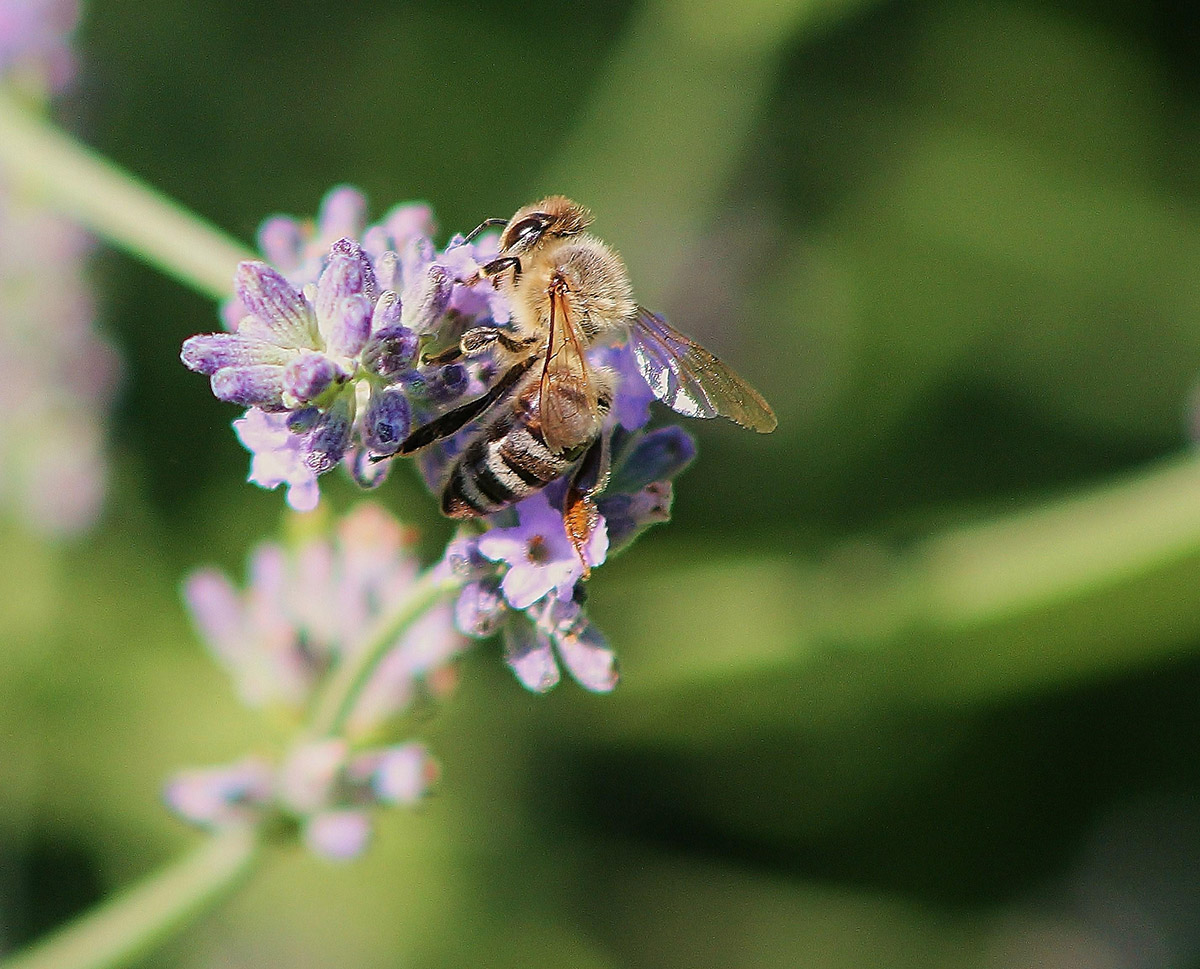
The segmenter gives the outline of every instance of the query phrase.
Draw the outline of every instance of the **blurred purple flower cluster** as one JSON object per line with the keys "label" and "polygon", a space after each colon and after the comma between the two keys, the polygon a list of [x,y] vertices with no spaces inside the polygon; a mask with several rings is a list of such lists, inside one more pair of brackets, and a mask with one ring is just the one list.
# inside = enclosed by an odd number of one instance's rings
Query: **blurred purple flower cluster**
{"label": "blurred purple flower cluster", "polygon": [[[0,178],[0,403],[7,416],[0,434],[0,502],[13,517],[45,534],[72,534],[92,525],[100,512],[106,486],[105,417],[119,370],[116,355],[93,329],[95,310],[86,274],[91,242],[75,223],[59,217]],[[79,5],[61,0],[0,0],[0,82],[15,84],[37,100],[61,89],[74,73],[70,43]]]}
{"label": "blurred purple flower cluster", "polygon": [[[195,571],[185,583],[185,597],[197,629],[220,664],[230,673],[244,702],[299,725],[308,721],[319,689],[333,670],[367,647],[380,619],[403,607],[420,570],[409,546],[413,536],[378,507],[364,503],[341,522],[334,541],[311,540],[289,550],[274,544],[262,545],[251,555],[248,584],[242,592],[219,570]],[[451,664],[467,643],[454,627],[452,605],[444,602],[428,610],[393,641],[357,696],[341,735],[305,740],[276,764],[256,757],[228,766],[183,772],[168,785],[167,800],[185,820],[214,827],[276,812],[301,820],[307,841],[322,854],[340,857],[354,855],[365,841],[369,824],[363,811],[371,804],[416,803],[436,773],[423,749],[414,744],[355,750],[354,741],[383,735],[419,694],[441,696],[452,688],[455,678]]]}
{"label": "blurred purple flower cluster", "polygon": [[43,95],[63,89],[74,76],[75,62],[71,42],[79,13],[79,3],[75,0],[0,0],[0,77],[11,77],[19,84]]}
{"label": "blurred purple flower cluster", "polygon": [[371,829],[370,809],[375,806],[412,806],[419,803],[437,777],[438,768],[422,745],[410,742],[355,753],[343,738],[330,738],[299,744],[277,765],[262,757],[249,757],[227,765],[182,771],[168,783],[164,795],[171,808],[186,821],[212,830],[232,825],[260,823],[274,816],[290,820],[300,825],[302,839],[312,852],[335,861],[356,858],[367,846]]}

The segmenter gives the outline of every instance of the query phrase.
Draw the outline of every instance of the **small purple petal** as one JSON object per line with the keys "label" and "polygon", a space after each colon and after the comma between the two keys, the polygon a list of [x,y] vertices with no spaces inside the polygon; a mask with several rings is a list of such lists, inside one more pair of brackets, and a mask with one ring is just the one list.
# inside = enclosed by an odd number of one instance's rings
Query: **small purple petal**
{"label": "small purple petal", "polygon": [[315,320],[311,308],[303,296],[280,274],[263,262],[246,261],[239,264],[235,280],[235,292],[250,313],[270,329],[279,345],[287,347],[317,349]]}
{"label": "small purple petal", "polygon": [[306,450],[304,437],[290,432],[286,423],[291,415],[270,414],[253,407],[243,417],[233,422],[239,440],[253,455],[248,481],[270,490],[281,484],[288,485],[287,503],[296,511],[311,511],[317,506],[319,497],[316,475],[305,461]]}
{"label": "small purple petal", "polygon": [[398,388],[386,388],[372,394],[365,416],[362,434],[365,445],[373,454],[384,455],[394,454],[408,433],[410,425],[410,407],[406,395]]}
{"label": "small purple petal", "polygon": [[453,291],[453,281],[447,271],[441,266],[435,264],[430,266],[423,276],[414,284],[407,287],[403,295],[403,318],[406,325],[417,333],[427,332],[435,327],[449,306]]}
{"label": "small purple petal", "polygon": [[467,583],[461,591],[455,604],[455,624],[459,631],[468,636],[475,638],[484,638],[496,633],[507,611],[507,606],[500,590],[499,583],[494,577]]}
{"label": "small purple petal", "polygon": [[349,447],[353,420],[351,395],[342,393],[327,412],[321,415],[308,437],[305,464],[317,475],[327,472],[339,463]]}
{"label": "small purple petal", "polygon": [[363,351],[362,357],[363,365],[368,371],[388,380],[398,380],[401,374],[410,371],[415,360],[419,341],[416,335],[406,327],[398,324],[375,331]]}
{"label": "small purple petal", "polygon": [[287,362],[289,354],[275,345],[240,333],[219,333],[193,336],[184,342],[180,355],[183,363],[191,370],[207,375],[213,375],[217,370],[227,367],[239,367],[258,364],[282,365]]}
{"label": "small purple petal", "polygon": [[617,684],[619,677],[615,656],[604,637],[590,622],[576,623],[573,630],[556,638],[559,654],[570,675],[582,686],[589,691],[601,693],[611,692]]}
{"label": "small purple petal", "polygon": [[634,493],[654,482],[668,480],[679,474],[692,462],[696,454],[696,444],[691,435],[680,427],[672,425],[650,432],[635,443],[627,455],[621,458],[609,487],[609,491]]}
{"label": "small purple petal", "polygon": [[243,406],[251,406],[273,409],[282,408],[283,381],[284,367],[272,365],[252,365],[243,367],[226,367],[213,374],[210,380],[212,391],[218,399]]}
{"label": "small purple petal", "polygon": [[[525,609],[554,590],[559,598],[568,599],[583,571],[583,566],[566,532],[561,513],[550,505],[545,493],[539,492],[517,505],[519,525],[509,528],[492,528],[478,539],[480,554],[494,561],[505,561],[509,567],[502,580],[502,591],[513,609]],[[607,534],[602,521],[585,552],[591,565],[602,564],[607,548]]]}
{"label": "small purple petal", "polygon": [[371,329],[372,305],[366,295],[358,294],[342,298],[333,309],[331,316],[321,320],[322,330],[326,340],[327,352],[332,356],[356,357],[365,346]]}
{"label": "small purple petal", "polygon": [[643,377],[634,354],[627,343],[617,346],[602,347],[596,352],[599,362],[618,373],[618,381],[612,412],[617,422],[628,430],[636,430],[646,425],[650,418],[650,406],[657,398]]}
{"label": "small purple petal", "polygon": [[355,810],[324,811],[309,818],[304,827],[303,836],[307,847],[316,854],[332,861],[348,861],[357,858],[365,849],[369,841],[371,831],[369,818],[364,812]]}
{"label": "small purple petal", "polygon": [[386,478],[393,463],[389,461],[373,461],[371,452],[367,447],[357,446],[350,449],[344,459],[348,470],[354,482],[360,487],[366,489],[373,489],[379,486]]}
{"label": "small purple petal", "polygon": [[436,769],[423,745],[413,743],[389,748],[381,752],[376,761],[372,778],[372,787],[380,802],[392,805],[414,805],[424,796],[436,774]]}
{"label": "small purple petal", "polygon": [[518,622],[507,625],[504,635],[506,662],[523,685],[532,692],[545,693],[559,683],[560,673],[549,638],[543,633],[527,622]]}
{"label": "small purple petal", "polygon": [[283,379],[283,390],[298,402],[312,401],[329,389],[342,373],[335,363],[323,354],[308,351],[304,351],[285,367]]}
{"label": "small purple petal", "polygon": [[291,272],[299,268],[304,259],[304,240],[300,224],[295,219],[281,215],[271,217],[264,221],[258,231],[257,240],[260,251],[265,255],[268,262],[277,266],[287,272]]}

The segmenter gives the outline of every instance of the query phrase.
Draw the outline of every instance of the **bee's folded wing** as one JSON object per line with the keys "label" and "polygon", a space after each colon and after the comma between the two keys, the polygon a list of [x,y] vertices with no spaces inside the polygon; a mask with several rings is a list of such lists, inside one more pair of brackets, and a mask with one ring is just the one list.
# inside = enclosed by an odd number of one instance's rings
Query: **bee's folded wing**
{"label": "bee's folded wing", "polygon": [[677,412],[690,417],[709,418],[721,416],[761,433],[773,431],[777,425],[776,417],[764,398],[740,376],[708,351],[672,327],[661,317],[639,306],[637,319],[631,328],[630,340],[642,375],[658,399]]}

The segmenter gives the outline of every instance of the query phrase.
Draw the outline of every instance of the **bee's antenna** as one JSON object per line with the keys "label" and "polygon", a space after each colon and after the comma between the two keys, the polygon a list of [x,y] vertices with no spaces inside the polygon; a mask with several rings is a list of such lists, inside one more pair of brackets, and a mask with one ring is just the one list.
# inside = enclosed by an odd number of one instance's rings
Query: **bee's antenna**
{"label": "bee's antenna", "polygon": [[500,218],[490,218],[485,220],[463,238],[462,243],[464,245],[470,242],[486,229],[492,227],[506,225],[509,220]]}

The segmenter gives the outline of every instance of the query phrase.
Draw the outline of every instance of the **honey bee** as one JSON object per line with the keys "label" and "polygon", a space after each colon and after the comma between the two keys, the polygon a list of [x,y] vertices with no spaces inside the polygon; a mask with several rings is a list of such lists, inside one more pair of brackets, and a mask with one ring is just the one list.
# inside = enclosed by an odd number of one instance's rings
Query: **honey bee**
{"label": "honey bee", "polygon": [[615,374],[588,362],[588,347],[627,335],[642,374],[657,399],[683,416],[707,418],[722,416],[762,434],[774,430],[777,419],[764,398],[729,367],[653,313],[637,305],[623,259],[605,243],[586,231],[593,219],[587,209],[560,195],[521,208],[508,220],[486,220],[466,240],[490,226],[504,223],[497,257],[481,267],[473,284],[488,282],[506,292],[511,304],[511,322],[507,327],[483,326],[466,331],[457,345],[433,358],[438,363],[490,353],[503,375],[488,392],[414,430],[402,443],[398,454],[409,454],[451,435],[477,420],[480,426],[446,472],[441,495],[441,512],[455,520],[484,516],[510,506],[573,471],[563,511],[567,532],[580,556],[598,520],[593,496],[603,490],[607,474],[607,436],[601,432],[614,396]]}

